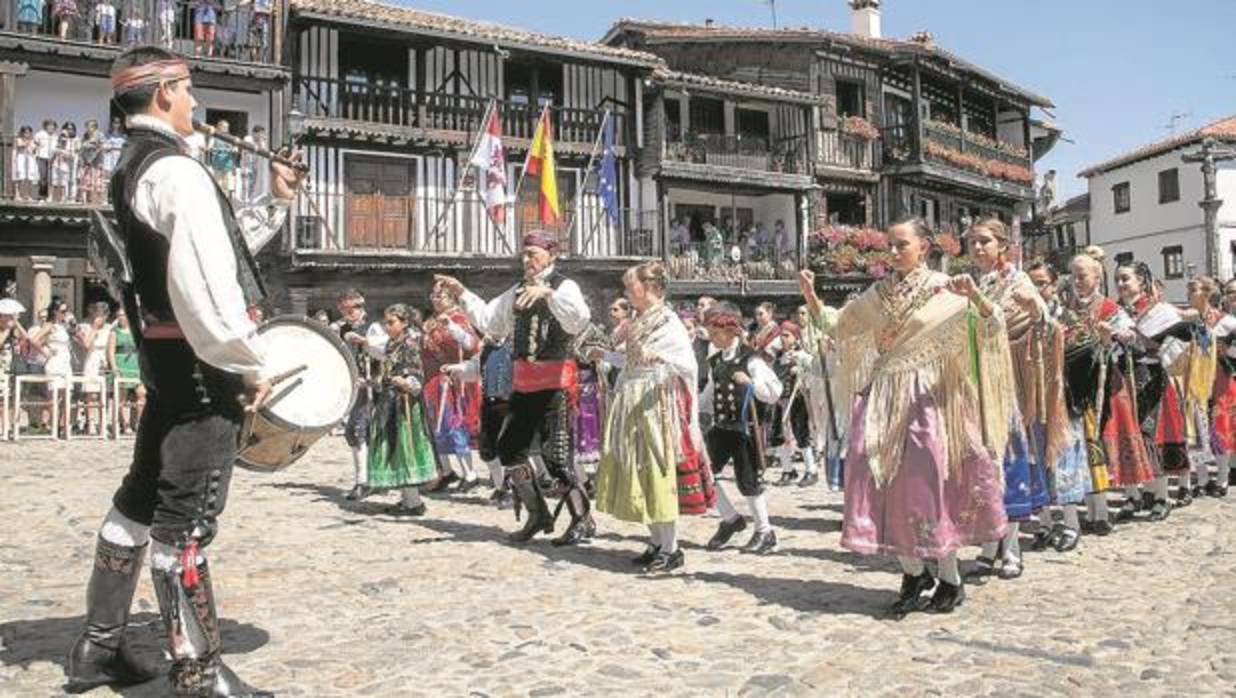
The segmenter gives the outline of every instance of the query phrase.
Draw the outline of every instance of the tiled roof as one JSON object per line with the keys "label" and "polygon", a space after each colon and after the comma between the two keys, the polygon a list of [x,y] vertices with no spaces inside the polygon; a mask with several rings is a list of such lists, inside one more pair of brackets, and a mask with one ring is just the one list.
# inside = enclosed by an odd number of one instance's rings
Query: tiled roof
{"label": "tiled roof", "polygon": [[761,96],[773,99],[785,100],[818,105],[822,101],[819,96],[809,93],[752,83],[733,81],[700,74],[680,72],[658,67],[653,74],[654,81],[676,86],[697,87],[703,90],[711,90],[723,93]]}
{"label": "tiled roof", "polygon": [[1200,142],[1209,136],[1225,142],[1236,142],[1236,114],[1213,122],[1195,130],[1159,141],[1136,149],[1112,159],[1089,167],[1079,173],[1079,177],[1092,177],[1139,161],[1157,156],[1185,146]]}
{"label": "tiled roof", "polygon": [[300,14],[312,14],[343,20],[360,22],[370,26],[386,27],[447,35],[478,42],[553,52],[562,52],[652,67],[663,64],[657,56],[644,52],[607,46],[599,43],[548,35],[498,24],[479,21],[370,0],[291,0],[292,12]]}
{"label": "tiled roof", "polygon": [[711,24],[707,25],[624,18],[617,21],[601,40],[610,44],[628,30],[639,32],[648,37],[651,43],[681,41],[734,41],[739,42],[762,41],[793,42],[834,42],[889,55],[914,55],[937,58],[954,67],[981,77],[1037,106],[1048,107],[1054,106],[1050,99],[1015,85],[995,74],[952,53],[931,42],[883,38],[871,38],[853,34],[808,27],[786,28],[742,27]]}

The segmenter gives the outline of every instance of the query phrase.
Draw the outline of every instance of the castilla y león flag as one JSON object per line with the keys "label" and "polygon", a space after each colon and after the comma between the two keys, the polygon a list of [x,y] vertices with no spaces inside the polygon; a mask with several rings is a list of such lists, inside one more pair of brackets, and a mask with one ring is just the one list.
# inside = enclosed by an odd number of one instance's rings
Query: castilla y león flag
{"label": "castilla y le\u00f3n flag", "polygon": [[501,132],[497,109],[492,109],[481,133],[470,164],[476,167],[483,176],[483,185],[480,189],[481,196],[493,221],[500,225],[505,221],[507,194],[506,159],[505,150],[501,140]]}
{"label": "castilla y le\u00f3n flag", "polygon": [[537,125],[531,145],[527,162],[527,174],[540,176],[539,212],[541,224],[551,224],[559,221],[561,214],[559,204],[556,177],[556,168],[552,140],[552,132],[549,112],[547,108],[542,113]]}

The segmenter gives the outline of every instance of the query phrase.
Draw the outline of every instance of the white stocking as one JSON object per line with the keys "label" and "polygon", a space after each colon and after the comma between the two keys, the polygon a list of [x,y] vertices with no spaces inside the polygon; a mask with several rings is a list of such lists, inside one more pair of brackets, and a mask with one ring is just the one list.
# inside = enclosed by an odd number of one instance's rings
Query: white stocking
{"label": "white stocking", "polygon": [[1156,501],[1168,499],[1168,492],[1169,484],[1167,475],[1160,475],[1153,480],[1151,484],[1151,489],[1154,494]]}
{"label": "white stocking", "polygon": [[717,498],[717,510],[721,517],[725,521],[734,521],[740,516],[722,483],[718,481],[716,484]]}
{"label": "white stocking", "polygon": [[422,500],[418,488],[414,486],[409,487],[405,487],[400,490],[402,505],[407,508],[413,508],[422,505]]}
{"label": "white stocking", "polygon": [[897,559],[902,569],[904,574],[914,577],[920,576],[925,570],[925,565],[922,560],[914,557],[898,556]]}
{"label": "white stocking", "polygon": [[808,474],[813,474],[817,472],[817,467],[814,450],[811,446],[807,446],[802,449],[805,473]]}
{"label": "white stocking", "polygon": [[495,458],[487,462],[492,485],[496,489],[501,489],[505,487],[504,470],[499,459]]}
{"label": "white stocking", "polygon": [[1221,454],[1217,456],[1217,472],[1216,476],[1217,484],[1221,487],[1227,487],[1230,476],[1230,470],[1231,454]]}
{"label": "white stocking", "polygon": [[765,494],[763,494],[747,497],[755,523],[756,532],[765,533],[771,530],[771,526]]}
{"label": "white stocking", "polygon": [[659,542],[660,552],[668,555],[677,552],[678,547],[677,540],[677,531],[675,522],[670,522],[666,523],[656,523],[652,524],[653,529],[659,531],[657,535]]}
{"label": "white stocking", "polygon": [[1209,463],[1206,463],[1204,459],[1199,458],[1194,466],[1194,471],[1197,476],[1197,483],[1198,487],[1205,488],[1210,479]]}
{"label": "white stocking", "polygon": [[367,445],[363,444],[352,449],[351,448],[354,467],[354,485],[360,485],[367,484],[367,460],[368,452]]}
{"label": "white stocking", "polygon": [[471,482],[477,480],[477,475],[473,460],[473,452],[470,450],[463,454],[458,454],[454,457],[459,462],[463,477],[465,482]]}
{"label": "white stocking", "polygon": [[938,570],[937,577],[942,581],[955,586],[961,584],[961,579],[957,554],[954,551],[938,561]]}
{"label": "white stocking", "polygon": [[1010,522],[1007,531],[1003,540],[1004,544],[1004,559],[1006,562],[1011,561],[1021,562],[1020,543],[1019,535],[1020,527],[1020,522]]}
{"label": "white stocking", "polygon": [[1077,505],[1073,504],[1068,504],[1063,506],[1063,523],[1065,527],[1075,531],[1080,530],[1080,524]]}
{"label": "white stocking", "polygon": [[149,540],[149,527],[127,518],[113,506],[109,511],[102,524],[99,533],[100,538],[115,545],[127,547],[139,547],[145,545]]}

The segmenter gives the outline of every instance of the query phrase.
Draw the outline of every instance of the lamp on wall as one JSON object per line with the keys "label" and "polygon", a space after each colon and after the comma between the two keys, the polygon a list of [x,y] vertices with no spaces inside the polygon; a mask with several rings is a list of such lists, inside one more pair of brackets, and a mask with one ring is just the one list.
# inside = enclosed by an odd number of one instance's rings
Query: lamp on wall
{"label": "lamp on wall", "polygon": [[287,113],[287,128],[289,137],[294,146],[304,135],[305,131],[305,115],[297,109],[293,108]]}

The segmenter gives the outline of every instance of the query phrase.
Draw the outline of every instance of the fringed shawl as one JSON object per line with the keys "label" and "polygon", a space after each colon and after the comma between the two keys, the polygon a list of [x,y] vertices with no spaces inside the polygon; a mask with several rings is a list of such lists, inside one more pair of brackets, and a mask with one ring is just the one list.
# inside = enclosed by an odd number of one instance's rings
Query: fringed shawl
{"label": "fringed shawl", "polygon": [[[843,309],[838,319],[835,335],[838,342],[842,392],[847,398],[867,390],[864,418],[864,445],[869,468],[878,487],[886,486],[895,476],[902,461],[915,398],[920,388],[930,395],[940,413],[938,441],[945,446],[942,476],[948,478],[971,454],[967,434],[980,418],[994,452],[1002,453],[1007,439],[1009,414],[1006,400],[995,399],[1001,389],[1011,389],[1011,368],[1002,314],[997,307],[990,318],[979,318],[975,326],[976,354],[983,377],[991,372],[1010,376],[1009,380],[981,380],[977,387],[971,376],[969,301],[944,290],[948,276],[920,268],[902,283],[892,278],[880,281]],[[981,401],[993,409],[981,409]],[[1003,364],[1002,372],[992,368]]]}
{"label": "fringed shawl", "polygon": [[[1006,395],[1016,398],[1026,435],[1031,439],[1038,438],[1034,425],[1041,426],[1046,440],[1041,446],[1046,468],[1052,468],[1071,445],[1071,428],[1066,404],[1063,378],[1064,358],[1064,336],[1058,323],[1049,316],[1047,308],[1032,281],[1026,273],[1010,266],[998,273],[998,279],[987,284],[990,300],[1000,306],[1005,315],[1016,388]],[[1018,291],[1032,295],[1039,307],[1041,319],[1037,321],[1013,299]]]}

